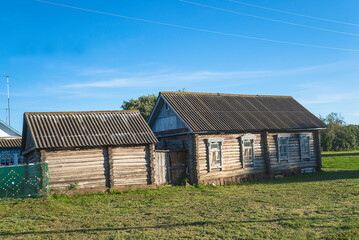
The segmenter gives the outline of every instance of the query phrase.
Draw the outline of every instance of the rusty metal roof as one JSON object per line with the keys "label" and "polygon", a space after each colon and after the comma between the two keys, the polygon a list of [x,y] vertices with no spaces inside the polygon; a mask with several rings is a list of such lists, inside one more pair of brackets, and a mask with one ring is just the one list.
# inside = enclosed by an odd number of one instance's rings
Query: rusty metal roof
{"label": "rusty metal roof", "polygon": [[24,114],[24,126],[27,126],[33,138],[37,149],[60,148],[82,147],[101,146],[132,145],[137,145],[158,142],[153,133],[143,118],[138,111],[91,111],[89,112],[28,112]]}
{"label": "rusty metal roof", "polygon": [[0,148],[19,148],[21,147],[22,139],[20,138],[0,138]]}
{"label": "rusty metal roof", "polygon": [[224,131],[247,131],[280,130],[311,129],[326,128],[325,124],[290,96],[239,95],[235,94],[205,93],[175,92],[160,92],[160,96],[166,101],[193,132]]}

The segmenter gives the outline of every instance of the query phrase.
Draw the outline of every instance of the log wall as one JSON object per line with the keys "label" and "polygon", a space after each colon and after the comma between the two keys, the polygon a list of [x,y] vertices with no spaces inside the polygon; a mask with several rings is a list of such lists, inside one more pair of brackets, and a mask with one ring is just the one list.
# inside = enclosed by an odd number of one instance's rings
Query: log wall
{"label": "log wall", "polygon": [[114,186],[135,185],[145,185],[151,183],[150,162],[150,152],[147,146],[139,146],[137,147],[120,147],[112,148],[113,171],[114,177]]}
{"label": "log wall", "polygon": [[[262,173],[266,171],[264,158],[263,143],[261,136],[261,134],[253,134],[257,137],[254,143],[255,163],[255,167],[249,167],[243,168],[240,157],[240,137],[244,134],[223,134],[211,135],[203,134],[198,136],[198,142],[197,157],[199,172],[198,170],[199,177],[198,182],[206,182],[209,180],[215,179],[228,178],[238,176],[243,176],[255,174]],[[223,168],[222,170],[218,169],[212,169],[209,173],[207,150],[207,139],[215,139],[217,138],[223,138],[222,154]]]}
{"label": "log wall", "polygon": [[[318,161],[317,160],[318,156],[317,149],[318,144],[315,140],[315,132],[299,132],[297,133],[290,133],[289,144],[289,162],[285,160],[278,162],[277,149],[277,133],[272,133],[268,134],[268,142],[271,170],[273,174],[278,174],[289,169],[298,168],[308,168],[310,167],[317,168]],[[309,134],[310,136],[311,159],[307,160],[301,161],[300,156],[300,145],[299,134]]]}
{"label": "log wall", "polygon": [[[197,178],[198,182],[211,183],[218,183],[223,184],[223,181],[234,182],[238,182],[250,180],[260,180],[278,174],[283,174],[288,175],[293,172],[297,172],[304,168],[309,168],[320,169],[320,153],[318,132],[310,132],[294,132],[290,133],[289,146],[289,162],[282,160],[279,163],[277,157],[277,137],[278,133],[268,133],[266,132],[254,134],[257,137],[254,143],[255,167],[249,167],[243,168],[240,156],[241,153],[240,138],[243,134],[201,134],[195,137],[196,141],[195,148],[195,164],[197,167]],[[219,139],[223,139],[222,153],[223,169],[212,169],[209,171],[208,163],[207,144],[207,139]],[[300,156],[300,145],[299,134],[310,134],[311,159],[301,161]]]}
{"label": "log wall", "polygon": [[29,153],[24,157],[26,163],[47,162],[49,171],[49,184],[51,189],[68,189],[74,183],[79,189],[86,188],[90,188],[105,187],[112,188],[116,186],[141,185],[151,184],[153,182],[151,178],[151,161],[153,161],[154,155],[153,144],[148,145],[121,147],[108,147],[84,149],[60,150],[53,151],[47,150],[36,150]]}
{"label": "log wall", "polygon": [[98,148],[96,149],[80,150],[47,151],[45,154],[45,158],[48,163],[49,175],[49,184],[51,189],[60,188],[58,189],[69,188],[71,184],[78,184],[78,188],[106,187],[106,179],[109,172],[109,166],[108,161],[104,161],[107,154],[104,148]]}

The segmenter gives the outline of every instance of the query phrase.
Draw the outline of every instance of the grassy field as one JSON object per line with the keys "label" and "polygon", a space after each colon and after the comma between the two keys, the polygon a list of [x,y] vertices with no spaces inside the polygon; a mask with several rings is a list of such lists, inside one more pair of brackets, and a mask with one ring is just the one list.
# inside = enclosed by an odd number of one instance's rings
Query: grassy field
{"label": "grassy field", "polygon": [[322,152],[322,156],[331,155],[359,155],[359,150],[354,150],[352,151],[328,151]]}
{"label": "grassy field", "polygon": [[142,239],[193,238],[220,238],[261,239],[265,238],[282,239],[359,239],[359,155],[348,157],[323,157],[324,172],[309,174],[259,183],[251,183],[221,187],[188,186],[118,192],[107,194],[90,194],[74,196],[54,195],[46,200],[14,200],[0,203],[0,238],[21,239],[121,239],[129,238]]}

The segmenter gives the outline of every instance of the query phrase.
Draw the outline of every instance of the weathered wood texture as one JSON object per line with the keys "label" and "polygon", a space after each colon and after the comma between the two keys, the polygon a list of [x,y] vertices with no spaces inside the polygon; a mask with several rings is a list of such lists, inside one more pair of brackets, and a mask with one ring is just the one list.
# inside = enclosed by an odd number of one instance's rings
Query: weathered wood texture
{"label": "weathered wood texture", "polygon": [[[254,143],[255,167],[249,167],[243,168],[240,158],[240,137],[244,134],[229,134],[211,135],[203,134],[198,136],[198,158],[197,158],[199,170],[199,176],[200,182],[204,182],[207,180],[224,178],[228,178],[241,175],[247,175],[252,174],[261,173],[265,172],[265,167],[263,147],[263,142],[260,134],[253,134],[257,137]],[[218,169],[212,169],[209,173],[208,168],[207,144],[207,140],[213,138],[223,138],[222,154],[223,168],[222,170]]]}
{"label": "weathered wood texture", "polygon": [[155,160],[155,183],[158,185],[165,184],[163,183],[169,182],[170,177],[169,164],[169,151],[156,151],[155,154],[156,155]]}
{"label": "weathered wood texture", "polygon": [[145,146],[138,146],[134,147],[117,147],[112,149],[113,156],[114,186],[135,185],[145,185],[151,183],[150,158],[150,154],[149,149]]}
{"label": "weathered wood texture", "polygon": [[319,130],[315,132],[315,139],[316,147],[317,157],[316,155],[317,159],[317,171],[320,171],[322,167],[321,150],[321,143],[320,136],[320,132]]}
{"label": "weathered wood texture", "polygon": [[[301,167],[300,168],[312,167],[315,168],[317,167],[317,144],[313,132],[299,132],[297,133],[290,133],[289,144],[289,162],[285,160],[278,162],[277,147],[277,133],[272,133],[268,134],[268,144],[270,156],[271,170],[273,174],[279,174],[288,169]],[[299,134],[310,134],[310,138],[311,160],[305,160],[301,161],[300,156],[300,145]]]}
{"label": "weathered wood texture", "polygon": [[183,122],[167,104],[162,104],[161,108],[152,127],[153,132],[159,132],[167,130],[171,130],[184,128],[186,127],[184,123]]}
{"label": "weathered wood texture", "polygon": [[55,151],[44,150],[38,151],[33,151],[25,156],[26,163],[43,162],[48,162],[49,176],[49,184],[51,189],[64,189],[68,188],[73,184],[78,185],[78,188],[84,188],[107,187],[112,188],[116,186],[137,185],[146,185],[152,183],[151,175],[150,162],[154,160],[154,154],[150,152],[153,151],[153,145],[149,146],[144,146],[116,147],[108,147],[85,149],[59,150]]}
{"label": "weathered wood texture", "polygon": [[271,175],[271,169],[270,156],[268,142],[268,132],[266,131],[262,133],[263,145],[264,156],[264,160],[265,164],[266,172],[267,175]]}
{"label": "weathered wood texture", "polygon": [[197,179],[196,176],[195,167],[192,163],[196,162],[195,161],[196,147],[196,143],[194,138],[193,135],[189,134],[186,134],[182,135],[159,138],[159,141],[156,145],[156,150],[167,150],[184,149],[186,153],[185,158],[186,156],[186,167],[188,168],[189,176],[191,183],[196,183]]}
{"label": "weathered wood texture", "polygon": [[49,175],[49,184],[51,189],[58,188],[68,188],[72,184],[76,184],[79,188],[102,187],[106,186],[106,175],[109,174],[109,166],[108,161],[105,161],[105,156],[107,156],[107,151],[101,148],[96,149],[60,151],[47,151],[45,156],[48,163]]}

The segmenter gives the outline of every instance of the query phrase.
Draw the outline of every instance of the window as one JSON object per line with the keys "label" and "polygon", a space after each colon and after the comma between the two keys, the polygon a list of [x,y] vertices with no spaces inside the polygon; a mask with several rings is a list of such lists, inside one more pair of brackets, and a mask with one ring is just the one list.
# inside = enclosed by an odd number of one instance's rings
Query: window
{"label": "window", "polygon": [[288,161],[289,163],[289,142],[290,134],[279,134],[277,137],[277,150],[278,154],[277,159],[278,157],[278,162],[280,162],[282,160]]}
{"label": "window", "polygon": [[222,151],[223,139],[209,139],[208,142],[208,169],[209,173],[212,169],[214,169],[218,168],[222,170],[223,166],[222,157]]}
{"label": "window", "polygon": [[9,150],[11,151],[4,151],[0,152],[0,167],[3,166],[9,166],[23,164],[23,159],[20,155],[19,151],[15,151]]}
{"label": "window", "polygon": [[243,168],[248,167],[255,167],[255,160],[254,147],[255,135],[251,134],[246,134],[241,137],[241,160],[242,166]]}
{"label": "window", "polygon": [[301,161],[309,161],[311,159],[310,142],[310,135],[308,134],[300,134],[300,147]]}

